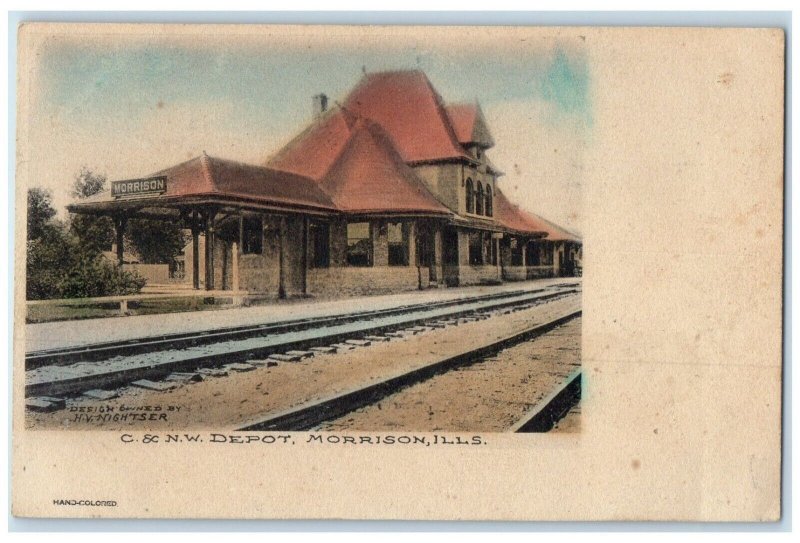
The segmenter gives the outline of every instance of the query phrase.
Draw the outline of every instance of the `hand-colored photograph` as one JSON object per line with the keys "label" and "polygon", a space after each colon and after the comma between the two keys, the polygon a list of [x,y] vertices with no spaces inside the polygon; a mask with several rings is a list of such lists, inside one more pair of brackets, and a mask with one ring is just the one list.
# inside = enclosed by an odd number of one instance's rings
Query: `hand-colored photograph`
{"label": "hand-colored photograph", "polygon": [[369,48],[333,39],[311,45],[300,40],[275,48],[262,36],[189,42],[174,35],[124,35],[111,42],[101,32],[95,36],[62,34],[42,42],[30,75],[36,83],[30,106],[30,184],[27,189],[25,360],[25,427],[48,430],[164,430],[222,428],[230,430],[475,432],[579,432],[581,408],[582,177],[585,151],[592,143],[592,76],[583,41],[578,37],[545,40],[515,56],[474,43],[449,52],[390,43]]}

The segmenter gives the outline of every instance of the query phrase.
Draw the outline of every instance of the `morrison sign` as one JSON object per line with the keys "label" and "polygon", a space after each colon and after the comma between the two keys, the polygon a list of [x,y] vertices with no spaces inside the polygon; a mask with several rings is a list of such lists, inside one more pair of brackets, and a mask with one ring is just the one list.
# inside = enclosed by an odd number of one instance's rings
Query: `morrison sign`
{"label": "morrison sign", "polygon": [[149,178],[115,181],[111,185],[111,194],[113,198],[131,197],[152,196],[161,194],[166,192],[167,178],[164,176]]}

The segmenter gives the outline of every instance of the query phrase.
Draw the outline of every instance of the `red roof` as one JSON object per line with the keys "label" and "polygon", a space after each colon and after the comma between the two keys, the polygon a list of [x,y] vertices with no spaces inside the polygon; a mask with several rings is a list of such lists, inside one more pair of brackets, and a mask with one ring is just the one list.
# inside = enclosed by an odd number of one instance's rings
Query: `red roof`
{"label": "red roof", "polygon": [[457,138],[460,143],[464,145],[473,144],[478,144],[486,148],[494,146],[494,141],[488,129],[488,127],[479,105],[476,103],[465,103],[461,104],[450,104],[446,106],[446,111]]}
{"label": "red roof", "polygon": [[318,181],[322,179],[338,156],[351,135],[350,127],[352,123],[352,119],[344,114],[341,109],[337,107],[325,113],[268,160],[267,165],[270,167],[306,176]]}
{"label": "red roof", "polygon": [[539,216],[521,209],[518,205],[512,204],[500,190],[496,187],[494,199],[494,216],[497,221],[511,230],[527,233],[545,233],[548,240],[557,241],[581,241],[578,237]]}
{"label": "red roof", "polygon": [[[204,155],[196,160],[195,164],[201,164],[202,168],[193,168],[196,173],[191,179],[192,182],[199,180],[201,169],[206,182],[212,184],[214,192],[230,196],[265,200],[273,202],[333,209],[331,200],[312,179],[266,167],[252,165],[210,157]],[[176,168],[171,168],[161,173],[168,176],[168,187],[176,183],[169,183],[170,176],[175,177],[170,172]],[[196,190],[192,183],[187,183],[177,189]],[[204,187],[202,180],[197,187]]]}
{"label": "red roof", "polygon": [[357,116],[366,117],[380,124],[391,137],[403,160],[408,163],[459,158],[469,159],[459,143],[444,107],[443,102],[424,73],[418,70],[373,73],[365,75],[345,100],[344,108]]}
{"label": "red roof", "polygon": [[403,160],[395,149],[389,136],[375,123],[362,119],[352,127],[352,134],[340,155],[322,181],[321,186],[339,210],[349,212],[417,212],[449,214],[449,210],[435,198],[416,174]]}
{"label": "red roof", "polygon": [[[148,177],[167,176],[166,192],[162,196],[166,198],[193,196],[216,196],[259,201],[277,204],[320,208],[328,210],[335,209],[330,199],[313,180],[302,176],[261,166],[250,165],[211,157],[204,155],[157,172]],[[113,201],[108,190],[75,203],[77,207],[87,204]]]}

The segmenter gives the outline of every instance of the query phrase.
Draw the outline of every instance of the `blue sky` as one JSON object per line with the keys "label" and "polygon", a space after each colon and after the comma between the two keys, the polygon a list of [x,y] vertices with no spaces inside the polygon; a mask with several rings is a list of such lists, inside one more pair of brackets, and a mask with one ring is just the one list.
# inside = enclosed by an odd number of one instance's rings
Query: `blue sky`
{"label": "blue sky", "polygon": [[[311,96],[323,91],[334,100],[342,99],[366,70],[422,68],[447,102],[479,100],[488,118],[499,147],[505,131],[518,137],[524,128],[502,125],[515,122],[506,109],[515,105],[524,113],[538,107],[537,123],[556,132],[572,131],[580,141],[591,126],[590,74],[584,54],[556,43],[527,54],[513,54],[513,48],[487,50],[469,46],[469,37],[463,50],[457,51],[418,46],[402,48],[381,45],[367,49],[351,47],[271,47],[249,43],[172,44],[165,40],[93,43],[89,40],[52,40],[41,50],[37,84],[40,91],[33,105],[38,117],[31,122],[36,141],[52,141],[52,145],[34,150],[34,177],[53,190],[57,204],[64,205],[70,179],[82,165],[108,174],[111,179],[142,176],[205,151],[216,156],[258,164],[303,128],[311,117]],[[498,164],[506,172],[532,171],[534,164],[524,168]]]}
{"label": "blue sky", "polygon": [[258,119],[269,125],[291,130],[307,115],[311,96],[323,91],[334,99],[342,98],[360,77],[363,67],[372,72],[387,69],[419,68],[425,71],[439,92],[449,101],[479,100],[486,106],[503,101],[537,98],[551,101],[565,111],[589,115],[588,92],[588,71],[582,59],[570,59],[562,49],[536,56],[512,58],[454,55],[444,56],[417,50],[400,51],[342,52],[293,51],[274,55],[248,48],[221,51],[212,49],[159,46],[146,46],[117,50],[100,49],[76,44],[51,49],[43,59],[42,71],[46,105],[61,110],[60,114],[70,116],[74,122],[102,122],[110,116],[130,114],[169,102],[200,103],[223,100],[237,105],[236,116],[229,118],[230,126],[236,126],[246,119]]}

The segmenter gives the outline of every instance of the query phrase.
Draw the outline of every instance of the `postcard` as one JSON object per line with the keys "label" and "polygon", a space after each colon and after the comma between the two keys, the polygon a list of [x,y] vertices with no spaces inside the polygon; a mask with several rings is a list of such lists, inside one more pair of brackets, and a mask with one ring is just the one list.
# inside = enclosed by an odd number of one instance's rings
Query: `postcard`
{"label": "postcard", "polygon": [[191,25],[30,23],[18,28],[13,457],[13,514],[24,517],[492,520],[628,520],[775,521],[781,517],[781,449],[784,78],[784,33],[778,29],[679,28]]}

